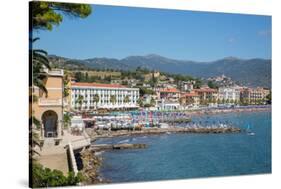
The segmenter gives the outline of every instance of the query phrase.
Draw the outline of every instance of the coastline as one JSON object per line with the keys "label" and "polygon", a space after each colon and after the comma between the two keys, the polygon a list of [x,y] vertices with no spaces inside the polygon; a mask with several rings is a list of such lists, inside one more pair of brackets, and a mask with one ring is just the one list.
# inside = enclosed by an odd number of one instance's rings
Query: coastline
{"label": "coastline", "polygon": [[[121,131],[105,131],[102,133],[93,135],[92,131],[94,131],[92,129],[88,129],[86,130],[88,134],[91,138],[93,142],[99,139],[100,138],[112,138],[122,136],[132,136],[137,135],[135,136],[148,135],[160,135],[170,133],[177,133],[175,132],[182,133],[197,133],[195,132],[187,132],[189,131],[184,132],[184,130],[177,130],[176,128],[172,127],[173,131],[172,131],[168,129],[162,129],[156,128],[148,129],[147,128],[145,132],[139,131]],[[229,113],[252,112],[260,112],[271,111],[271,106],[268,106],[264,107],[256,107],[244,108],[246,107],[241,108],[217,109],[200,110],[196,110],[185,112],[192,116],[202,116],[206,115],[225,114]],[[111,181],[105,178],[101,177],[100,176],[99,168],[102,166],[103,160],[101,156],[101,152],[95,152],[92,150],[88,149],[87,153],[91,152],[91,157],[93,161],[98,161],[98,167],[92,167],[92,169],[88,169],[87,174],[92,175],[96,175],[97,179],[92,182],[86,182],[86,184],[98,184],[111,183]],[[219,133],[239,133],[242,131],[241,130],[237,128],[231,127],[230,130],[226,130],[225,132],[216,132]],[[217,133],[215,132],[197,132],[200,133]]]}

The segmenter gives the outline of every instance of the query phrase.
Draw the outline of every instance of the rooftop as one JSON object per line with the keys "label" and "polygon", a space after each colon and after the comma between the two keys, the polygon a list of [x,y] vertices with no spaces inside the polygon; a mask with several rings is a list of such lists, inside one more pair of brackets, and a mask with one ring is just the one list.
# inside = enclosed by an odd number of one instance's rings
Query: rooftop
{"label": "rooftop", "polygon": [[195,92],[217,92],[217,90],[216,89],[208,88],[201,88],[199,89],[194,89]]}
{"label": "rooftop", "polygon": [[183,94],[183,97],[191,97],[200,96],[195,92],[190,92],[192,93],[187,93]]}
{"label": "rooftop", "polygon": [[111,88],[127,88],[126,86],[118,84],[109,84],[95,83],[79,82],[75,82],[70,85],[75,86],[80,87],[78,86],[85,87],[96,87]]}
{"label": "rooftop", "polygon": [[174,88],[167,88],[160,90],[160,92],[173,93],[179,93],[180,91],[178,89]]}

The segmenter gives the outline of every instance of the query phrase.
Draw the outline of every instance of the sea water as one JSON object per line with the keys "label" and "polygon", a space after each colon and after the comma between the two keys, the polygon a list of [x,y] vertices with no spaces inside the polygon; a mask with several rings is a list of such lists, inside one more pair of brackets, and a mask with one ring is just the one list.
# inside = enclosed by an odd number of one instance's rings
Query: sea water
{"label": "sea water", "polygon": [[143,143],[148,144],[148,148],[144,149],[134,149],[110,151],[102,153],[103,163],[100,169],[101,176],[114,183],[121,182],[151,181],[156,180],[181,179],[203,177],[254,174],[271,173],[271,112],[252,112],[244,113],[232,113],[212,115],[208,115],[193,117],[194,122],[208,124],[221,122],[231,124],[242,129],[246,129],[249,123],[252,132],[256,135],[248,135],[247,132],[224,134],[171,134],[143,136],[120,137],[108,139],[100,139],[96,143]]}

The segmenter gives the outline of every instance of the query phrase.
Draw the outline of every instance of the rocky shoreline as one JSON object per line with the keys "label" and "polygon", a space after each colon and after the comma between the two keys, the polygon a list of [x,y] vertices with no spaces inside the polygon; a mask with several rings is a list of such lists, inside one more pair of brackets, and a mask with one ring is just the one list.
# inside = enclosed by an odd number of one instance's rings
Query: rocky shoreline
{"label": "rocky shoreline", "polygon": [[94,184],[111,183],[99,175],[99,169],[102,164],[102,157],[101,157],[94,152],[89,148],[81,151],[80,154],[82,161],[83,165],[83,169],[79,172],[81,172],[83,176],[83,182],[80,184],[85,185]]}
{"label": "rocky shoreline", "polygon": [[236,133],[241,132],[241,128],[232,127],[222,128],[216,127],[218,128],[202,128],[204,127],[196,128],[175,127],[172,127],[168,128],[147,128],[140,130],[130,131],[132,130],[121,130],[115,131],[99,130],[87,129],[87,133],[91,138],[93,142],[97,139],[102,138],[109,138],[123,136],[131,136],[150,135],[156,135],[170,133],[211,133],[215,134],[224,133]]}

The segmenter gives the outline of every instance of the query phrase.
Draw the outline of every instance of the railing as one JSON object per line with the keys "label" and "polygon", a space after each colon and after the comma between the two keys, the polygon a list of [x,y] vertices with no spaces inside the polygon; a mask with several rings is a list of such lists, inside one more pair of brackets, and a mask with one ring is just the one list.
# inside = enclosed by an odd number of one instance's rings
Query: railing
{"label": "railing", "polygon": [[46,72],[50,75],[59,76],[63,76],[64,74],[63,70],[61,69],[56,69],[48,70],[50,69],[45,69],[45,73]]}
{"label": "railing", "polygon": [[61,106],[62,104],[62,99],[49,99],[39,98],[38,104],[41,106]]}

